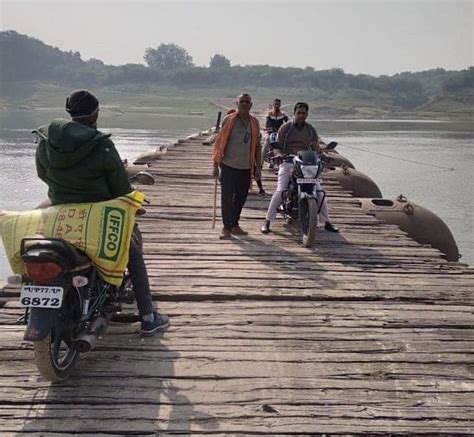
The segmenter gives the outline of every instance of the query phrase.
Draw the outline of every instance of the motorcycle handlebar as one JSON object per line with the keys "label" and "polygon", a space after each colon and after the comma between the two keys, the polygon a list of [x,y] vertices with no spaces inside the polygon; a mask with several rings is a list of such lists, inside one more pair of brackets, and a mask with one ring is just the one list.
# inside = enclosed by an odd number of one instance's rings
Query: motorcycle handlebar
{"label": "motorcycle handlebar", "polygon": [[270,158],[275,164],[280,163],[286,161],[291,161],[294,157],[296,155],[290,154],[285,154],[281,155],[277,155]]}

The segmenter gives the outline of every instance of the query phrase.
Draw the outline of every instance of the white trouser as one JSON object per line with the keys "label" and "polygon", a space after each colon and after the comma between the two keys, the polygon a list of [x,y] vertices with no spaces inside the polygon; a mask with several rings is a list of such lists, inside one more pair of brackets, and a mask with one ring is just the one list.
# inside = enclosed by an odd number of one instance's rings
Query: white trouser
{"label": "white trouser", "polygon": [[[290,179],[293,169],[293,163],[289,162],[284,162],[279,166],[277,188],[272,197],[267,213],[266,220],[273,221],[276,217],[278,208],[282,202],[282,195],[283,191],[287,190],[289,185]],[[319,215],[320,224],[329,221],[328,209],[326,199],[323,200],[323,193],[319,191],[317,192],[318,202],[318,207],[322,204]],[[315,186],[315,190],[322,190],[319,179]]]}

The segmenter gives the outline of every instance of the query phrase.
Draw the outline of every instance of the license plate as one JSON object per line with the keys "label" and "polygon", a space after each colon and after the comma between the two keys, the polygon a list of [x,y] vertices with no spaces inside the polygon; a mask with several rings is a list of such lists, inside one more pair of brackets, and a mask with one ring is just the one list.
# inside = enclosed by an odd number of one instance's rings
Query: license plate
{"label": "license plate", "polygon": [[62,302],[64,289],[62,288],[64,287],[52,286],[23,285],[21,289],[20,302],[21,305],[26,307],[43,308],[59,308]]}
{"label": "license plate", "polygon": [[295,181],[299,184],[315,184],[317,183],[317,179],[311,179],[299,178]]}

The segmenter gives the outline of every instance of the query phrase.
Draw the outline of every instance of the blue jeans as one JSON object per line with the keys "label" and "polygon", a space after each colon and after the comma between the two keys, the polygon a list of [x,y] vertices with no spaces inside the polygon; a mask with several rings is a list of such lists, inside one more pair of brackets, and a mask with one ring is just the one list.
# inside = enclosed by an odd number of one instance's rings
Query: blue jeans
{"label": "blue jeans", "polygon": [[131,281],[133,286],[138,309],[141,316],[148,315],[154,311],[154,307],[152,301],[147,271],[140,245],[132,238],[129,251],[129,256],[128,269]]}

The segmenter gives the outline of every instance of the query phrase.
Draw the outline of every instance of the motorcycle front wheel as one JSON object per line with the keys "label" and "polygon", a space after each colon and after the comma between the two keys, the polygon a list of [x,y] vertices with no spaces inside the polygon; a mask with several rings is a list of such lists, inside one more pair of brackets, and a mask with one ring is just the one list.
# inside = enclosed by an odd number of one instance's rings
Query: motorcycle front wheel
{"label": "motorcycle front wheel", "polygon": [[71,291],[66,297],[60,310],[57,321],[47,336],[43,340],[34,342],[34,353],[36,365],[41,375],[46,379],[54,383],[58,383],[68,379],[74,368],[79,357],[79,352],[72,347],[72,332],[74,324],[74,320],[78,320],[78,315],[80,318],[80,298],[77,291]]}
{"label": "motorcycle front wheel", "polygon": [[299,209],[300,207],[300,227],[302,239],[302,243],[304,247],[311,247],[314,242],[316,233],[317,225],[317,214],[318,210],[317,203],[315,198],[304,198],[306,199],[301,199]]}

